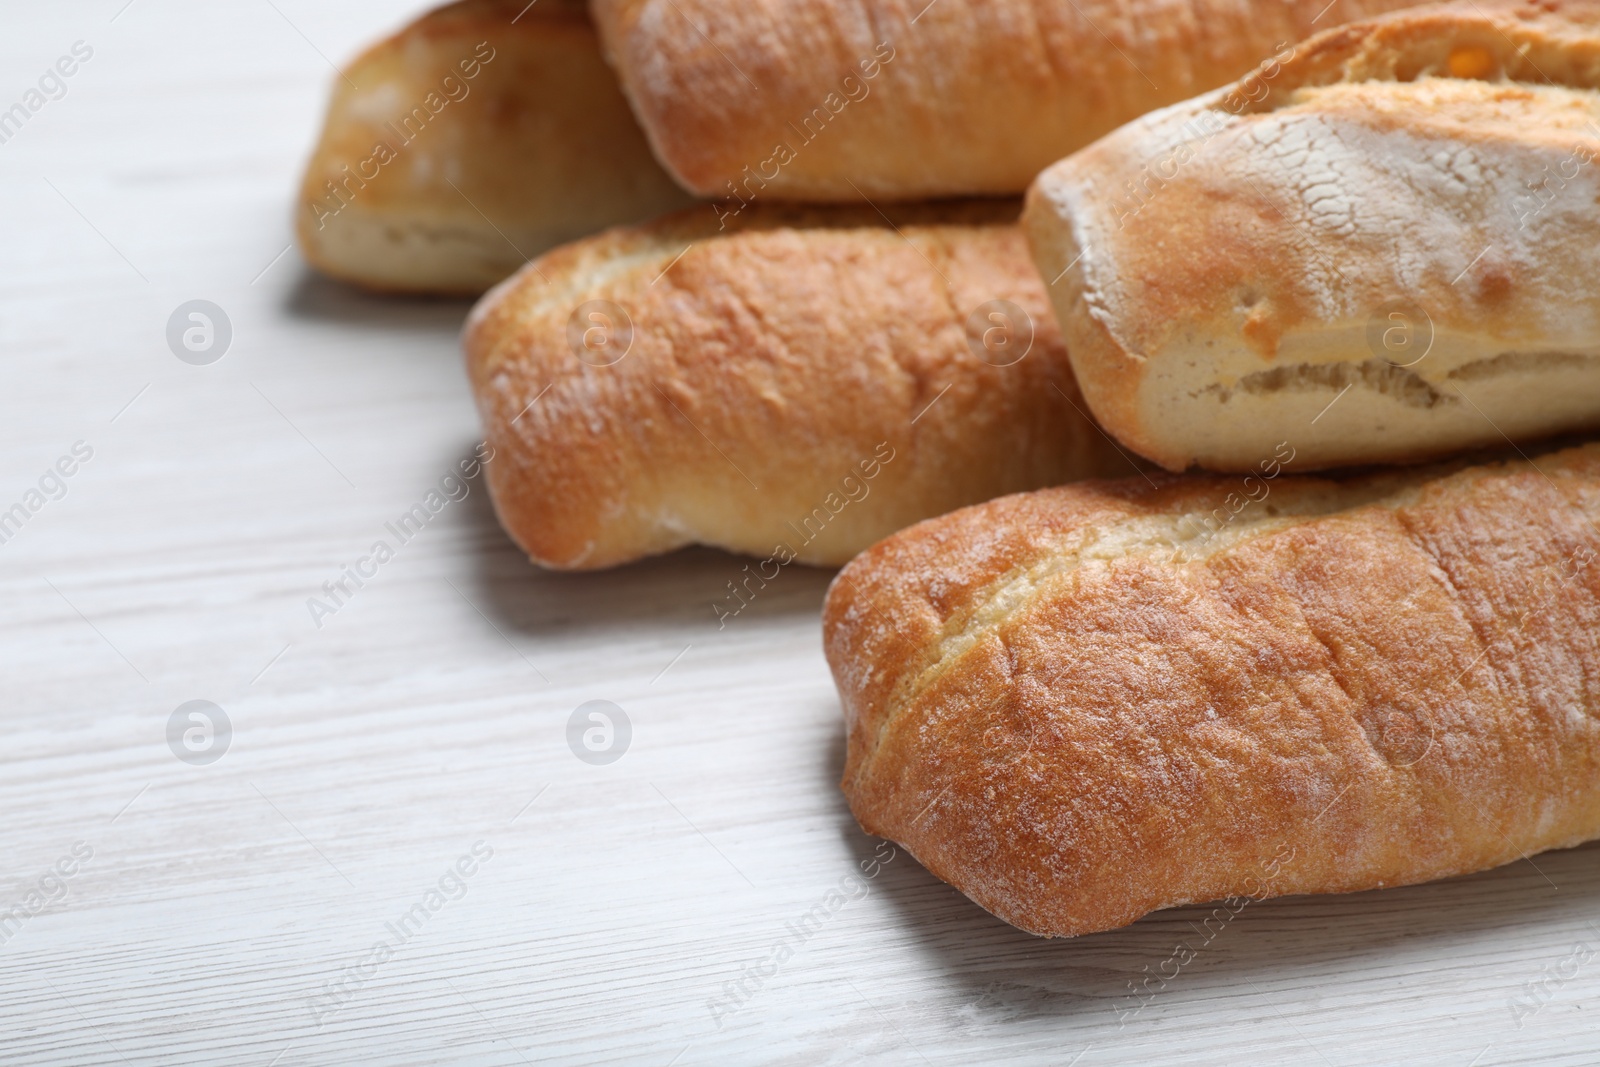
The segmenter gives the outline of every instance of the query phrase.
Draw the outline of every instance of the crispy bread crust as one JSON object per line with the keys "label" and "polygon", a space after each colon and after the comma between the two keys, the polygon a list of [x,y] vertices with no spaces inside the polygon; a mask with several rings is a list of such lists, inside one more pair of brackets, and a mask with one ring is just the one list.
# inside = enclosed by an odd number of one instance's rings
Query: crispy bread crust
{"label": "crispy bread crust", "polygon": [[[360,55],[337,80],[318,146],[307,166],[296,208],[296,231],[305,257],[323,272],[376,290],[477,295],[556,244],[620,223],[637,221],[692,202],[655,163],[612,74],[600,57],[598,39],[580,0],[544,0],[531,7],[515,0],[463,0],[430,13]],[[387,162],[374,155],[380,142],[394,153]],[[458,65],[464,61],[478,73],[466,78]]]}
{"label": "crispy bread crust", "polygon": [[1320,34],[1248,80],[1133,122],[1043,173],[1029,193],[1024,224],[1041,271],[1060,280],[1050,291],[1093,413],[1125,444],[1170,469],[1249,470],[1284,437],[1295,441],[1300,469],[1433,458],[1460,449],[1600,425],[1600,291],[1587,281],[1600,272],[1600,53],[1600,4],[1549,0],[1540,4],[1472,2],[1404,11]]}
{"label": "crispy bread crust", "polygon": [[[928,868],[1001,918],[1038,935],[1067,936],[1120,927],[1155,909],[1225,898],[1365,890],[1475,871],[1600,836],[1600,444],[1535,458],[1449,470],[1421,468],[1340,481],[1284,475],[1236,514],[1226,499],[1248,491],[1237,477],[1169,477],[1083,484],[1004,498],[916,525],[866,552],[838,575],[825,605],[825,646],[849,720],[844,792],[864,830],[904,843]],[[1207,533],[1206,514],[1227,517]]]}
{"label": "crispy bread crust", "polygon": [[[1227,83],[1318,28],[1411,4],[1410,0],[1138,0],[801,0],[594,0],[594,14],[610,57],[658,155],[685,186],[705,196],[730,197],[729,181],[742,197],[831,201],[1020,193],[1043,167],[1140,114]],[[792,161],[774,149],[788,146]]]}
{"label": "crispy bread crust", "polygon": [[[488,469],[501,522],[536,563],[565,570],[607,567],[697,542],[783,562],[785,545],[801,563],[835,564],[911,522],[998,494],[1134,469],[1085,415],[1040,281],[1015,223],[1016,200],[911,206],[891,211],[894,227],[871,208],[752,207],[723,230],[710,206],[565,246],[536,261],[481,301],[463,335],[468,371],[495,460]],[[1009,367],[980,360],[971,344],[990,322],[968,325],[974,311],[993,300],[1008,300],[1025,314],[1011,337],[1020,346],[1031,324],[1032,348]],[[572,324],[580,309],[598,300],[619,305],[631,324],[632,346],[580,357],[574,336],[623,345],[627,329],[613,310]]]}

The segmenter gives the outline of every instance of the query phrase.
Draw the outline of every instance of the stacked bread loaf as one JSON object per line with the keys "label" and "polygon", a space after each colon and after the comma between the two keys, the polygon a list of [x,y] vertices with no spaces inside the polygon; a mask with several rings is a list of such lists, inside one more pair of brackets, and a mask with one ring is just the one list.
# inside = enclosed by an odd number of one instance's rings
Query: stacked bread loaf
{"label": "stacked bread loaf", "polygon": [[528,257],[610,225],[638,221],[692,202],[656,163],[605,61],[583,0],[466,0],[437,10],[365,52],[337,78],[327,120],[302,182],[295,229],[309,261],[335,277],[384,291],[476,295],[520,267]]}
{"label": "stacked bread loaf", "polygon": [[925,206],[760,206],[722,223],[705,207],[575,243],[541,258],[483,300],[463,334],[469,373],[495,459],[488,476],[501,522],[535,562],[562,569],[608,567],[696,542],[774,561],[841,565],[869,545],[918,520],[1005,493],[1139,470],[1088,418],[1011,200]]}
{"label": "stacked bread loaf", "polygon": [[1578,4],[1491,8],[1468,4],[1415,10],[1320,35],[1291,49],[1254,93],[1247,81],[1133,122],[1043,173],[1029,194],[1028,230],[1063,322],[1075,368],[1094,411],[1118,439],[1170,469],[1250,470],[1284,438],[1294,438],[1301,469],[1408,460],[1597,424],[1600,398],[1600,176],[1591,163],[1600,149],[1600,66],[1593,7]]}
{"label": "stacked bread loaf", "polygon": [[761,567],[845,563],[824,607],[825,646],[849,722],[845,793],[863,827],[904,843],[932,870],[1011,923],[1046,936],[1093,933],[1182,902],[1383,887],[1467,872],[1600,836],[1599,447],[1523,444],[1600,424],[1600,2],[1499,0],[1419,6],[1405,0],[751,0],[593,0],[592,5],[465,0],[426,18],[352,67],[306,181],[302,243],[328,271],[372,287],[475,293],[512,272],[475,307],[463,336],[469,376],[495,457],[487,475],[503,526],[536,563],[561,570],[614,566],[698,542],[761,558]]}

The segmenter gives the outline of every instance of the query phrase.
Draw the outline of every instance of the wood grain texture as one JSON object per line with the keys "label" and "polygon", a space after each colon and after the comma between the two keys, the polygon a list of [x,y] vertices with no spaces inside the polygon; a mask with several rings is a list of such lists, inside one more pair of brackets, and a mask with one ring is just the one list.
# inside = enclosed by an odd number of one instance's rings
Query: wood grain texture
{"label": "wood grain texture", "polygon": [[[315,279],[288,251],[293,191],[324,103],[330,68],[415,7],[277,0],[271,5],[114,0],[12,8],[0,44],[6,106],[80,38],[95,54],[0,152],[7,235],[0,256],[0,507],[9,508],[79,439],[96,453],[0,552],[0,812],[0,909],[10,909],[80,840],[93,849],[66,892],[0,944],[0,1063],[25,1065],[618,1064],[1112,1064],[1590,1064],[1600,965],[1587,963],[1517,1029],[1508,1002],[1595,933],[1600,849],[1579,849],[1436,885],[1335,899],[1287,898],[1244,910],[1135,1015],[1127,986],[1158,972],[1207,912],[1180,908],[1111,935],[1047,944],[1003,926],[899,854],[812,935],[717,1025],[711,1004],[875,852],[838,793],[844,726],[820,648],[818,614],[828,574],[794,567],[720,633],[709,604],[743,561],[696,551],[601,575],[541,576],[523,561],[489,516],[481,486],[446,509],[318,630],[304,603],[470,452],[478,431],[455,342],[467,305],[368,299]],[[318,1029],[307,1002],[351,967],[480,839],[495,855]],[[179,363],[162,335],[172,309],[198,296],[225,307],[235,331],[228,355],[208,368]],[[236,729],[228,754],[208,768],[179,763],[164,740],[169,714],[192,698],[218,702]],[[633,747],[609,768],[577,761],[563,735],[576,705],[613,699],[633,718]]]}

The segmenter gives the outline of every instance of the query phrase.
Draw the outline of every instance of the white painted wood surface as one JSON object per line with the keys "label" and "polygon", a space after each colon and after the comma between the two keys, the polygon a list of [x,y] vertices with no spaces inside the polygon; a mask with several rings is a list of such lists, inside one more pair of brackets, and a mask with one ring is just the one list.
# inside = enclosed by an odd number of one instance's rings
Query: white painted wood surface
{"label": "white painted wood surface", "polygon": [[[698,551],[602,575],[553,577],[528,567],[497,528],[480,487],[450,506],[319,631],[304,604],[470,452],[477,431],[454,344],[465,303],[374,300],[315,278],[288,247],[289,200],[337,59],[416,10],[415,3],[157,0],[40,4],[4,2],[0,108],[8,107],[80,39],[94,54],[0,151],[4,237],[0,244],[0,510],[19,500],[79,440],[94,454],[1,550],[0,912],[55,898],[0,930],[0,1061],[9,1064],[924,1064],[1592,1064],[1600,1062],[1600,962],[1573,948],[1600,945],[1600,849],[1581,849],[1442,884],[1341,898],[1281,900],[1248,907],[1132,1017],[1129,983],[1161,971],[1180,939],[1199,947],[1203,908],[1166,912],[1124,931],[1068,942],[1038,941],[1005,927],[899,854],[851,901],[830,911],[828,895],[878,847],[853,825],[835,784],[842,761],[841,717],[819,648],[817,613],[828,575],[795,567],[720,632],[710,606],[741,562]],[[235,330],[227,357],[207,368],[179,363],[163,338],[172,309],[197,297],[223,306]],[[633,721],[631,749],[609,767],[580,762],[564,739],[569,714],[591,698],[616,701]],[[194,698],[217,702],[235,727],[228,752],[210,767],[179,762],[165,740],[172,710]],[[372,949],[477,843],[490,857],[380,965]],[[772,947],[819,904],[826,919],[773,974]],[[1519,1021],[1512,1000],[1543,979],[1543,1009]]]}

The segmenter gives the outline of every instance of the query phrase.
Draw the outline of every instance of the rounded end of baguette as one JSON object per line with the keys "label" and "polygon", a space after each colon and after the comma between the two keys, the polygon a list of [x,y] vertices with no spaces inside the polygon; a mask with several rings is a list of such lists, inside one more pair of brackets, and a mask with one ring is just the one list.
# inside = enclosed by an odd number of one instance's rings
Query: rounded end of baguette
{"label": "rounded end of baguette", "polygon": [[692,202],[655,163],[613,76],[600,57],[598,39],[580,3],[545,1],[531,7],[506,0],[464,0],[430,13],[360,55],[336,81],[324,127],[301,184],[295,217],[298,240],[308,262],[332,276],[380,291],[476,295],[509,275],[533,255],[610,225],[638,220]]}

